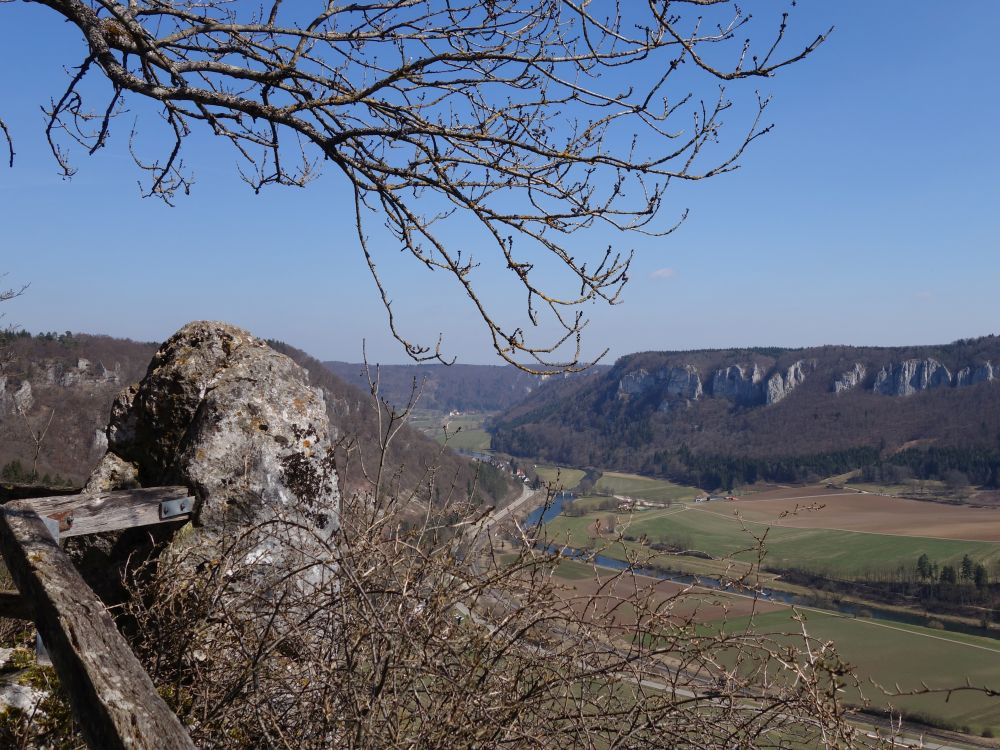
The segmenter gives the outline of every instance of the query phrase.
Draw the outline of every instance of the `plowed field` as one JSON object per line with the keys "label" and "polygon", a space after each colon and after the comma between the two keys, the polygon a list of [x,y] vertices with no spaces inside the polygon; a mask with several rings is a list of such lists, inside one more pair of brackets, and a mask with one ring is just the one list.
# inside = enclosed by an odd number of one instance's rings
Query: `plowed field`
{"label": "plowed field", "polygon": [[1000,542],[1000,509],[952,505],[816,487],[800,487],[769,491],[732,502],[708,503],[701,506],[703,510],[729,516],[737,512],[748,521],[779,527],[840,530],[880,534],[960,540]]}

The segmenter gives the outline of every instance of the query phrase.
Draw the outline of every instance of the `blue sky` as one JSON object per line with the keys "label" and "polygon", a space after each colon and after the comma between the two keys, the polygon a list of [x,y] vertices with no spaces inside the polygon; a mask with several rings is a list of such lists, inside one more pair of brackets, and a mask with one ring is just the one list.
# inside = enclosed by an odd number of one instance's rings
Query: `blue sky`
{"label": "blue sky", "polygon": [[[691,209],[690,218],[678,232],[664,239],[634,238],[637,260],[621,306],[590,306],[586,345],[591,354],[610,346],[612,357],[632,351],[749,345],[906,344],[943,342],[1000,330],[1000,148],[1000,74],[994,61],[1000,2],[982,0],[951,4],[908,0],[799,1],[791,22],[805,36],[835,25],[834,35],[813,57],[758,85],[775,98],[767,114],[776,129],[747,153],[739,172],[694,185],[681,185],[668,196],[668,210]],[[120,125],[111,146],[95,157],[74,154],[78,175],[62,181],[44,144],[39,105],[58,92],[65,75],[60,65],[77,63],[78,38],[46,8],[18,4],[0,6],[0,113],[14,132],[18,154],[14,170],[0,169],[0,264],[8,285],[31,283],[28,294],[6,305],[7,318],[31,330],[75,330],[158,341],[192,318],[224,319],[296,345],[321,358],[358,360],[365,338],[371,360],[404,362],[405,354],[386,332],[385,317],[355,242],[345,188],[332,173],[304,190],[276,189],[256,196],[237,179],[232,153],[221,144],[198,141],[190,157],[198,183],[174,209],[139,197],[138,176],[127,155],[128,124]],[[443,331],[445,351],[468,363],[495,363],[484,329],[451,285],[390,254],[383,262],[399,312],[411,333],[433,339]],[[523,298],[510,286],[487,279],[489,295],[511,319],[519,316]],[[606,235],[576,236],[585,249],[606,246]],[[763,2],[772,12],[785,4]]]}

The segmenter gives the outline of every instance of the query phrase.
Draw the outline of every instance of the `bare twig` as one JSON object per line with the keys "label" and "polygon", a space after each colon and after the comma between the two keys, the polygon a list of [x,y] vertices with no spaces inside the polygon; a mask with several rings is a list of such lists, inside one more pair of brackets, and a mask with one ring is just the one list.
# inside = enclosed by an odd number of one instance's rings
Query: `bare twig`
{"label": "bare twig", "polygon": [[34,446],[31,475],[33,477],[37,477],[37,464],[41,449],[47,434],[52,423],[56,412],[54,408],[50,410],[49,417],[43,428],[37,429],[32,425],[23,407],[19,403],[15,403],[15,409],[25,423]]}
{"label": "bare twig", "polygon": [[[92,153],[106,144],[127,98],[155,101],[166,129],[166,152],[159,158],[144,157],[134,128],[129,148],[147,179],[144,193],[169,202],[192,187],[182,156],[187,138],[199,123],[234,147],[242,177],[256,192],[269,185],[305,186],[329,163],[353,190],[356,230],[394,335],[414,359],[442,359],[441,348],[408,340],[375,259],[387,246],[400,248],[425,268],[451,277],[483,323],[498,356],[529,371],[573,370],[585,366],[580,343],[587,321],[581,310],[590,302],[618,303],[628,277],[633,252],[611,244],[594,253],[579,233],[601,225],[620,236],[670,234],[687,213],[683,210],[664,212],[664,194],[671,182],[703,180],[733,170],[747,147],[771,129],[762,119],[769,100],[761,95],[732,143],[722,141],[723,121],[734,105],[720,85],[765,78],[813,53],[828,34],[790,50],[788,14],[766,27],[729,0],[685,0],[593,3],[588,0],[459,0],[455,2],[362,0],[346,3],[121,2],[114,0],[38,0],[81,30],[87,47],[64,92],[48,108],[51,150],[65,175],[73,173],[65,140]],[[530,326],[548,332],[535,344],[521,324],[504,322],[482,288],[504,270],[523,297]],[[84,105],[94,90],[84,82],[95,75],[111,83],[107,101],[93,110]],[[377,239],[367,240],[372,218],[383,224]],[[554,281],[545,268],[562,269],[562,280]]]}
{"label": "bare twig", "polygon": [[[198,744],[222,748],[434,747],[539,748],[669,747],[694,750],[804,746],[828,748],[891,746],[865,736],[848,722],[840,690],[861,687],[829,643],[810,636],[801,615],[793,632],[769,634],[752,625],[735,630],[699,625],[700,606],[719,606],[717,595],[691,584],[669,594],[636,572],[651,560],[633,556],[626,571],[593,569],[595,589],[583,594],[557,577],[574,554],[538,529],[520,526],[501,510],[477,508],[467,488],[446,485],[432,465],[412,488],[388,478],[384,466],[367,468],[368,487],[346,499],[339,534],[322,559],[304,560],[301,568],[263,575],[247,553],[265,541],[280,546],[301,532],[273,519],[236,531],[189,561],[183,543],[169,548],[127,579],[134,592],[127,607],[138,653]],[[403,432],[398,428],[420,391],[417,383],[408,408],[396,413],[379,395],[379,372],[368,370],[373,407],[378,410],[380,461]],[[303,592],[290,583],[312,566],[327,566],[334,560],[338,576]],[[748,577],[742,590],[756,608],[755,585]],[[620,529],[607,532],[607,544],[620,543]],[[498,542],[500,532],[517,543]]]}

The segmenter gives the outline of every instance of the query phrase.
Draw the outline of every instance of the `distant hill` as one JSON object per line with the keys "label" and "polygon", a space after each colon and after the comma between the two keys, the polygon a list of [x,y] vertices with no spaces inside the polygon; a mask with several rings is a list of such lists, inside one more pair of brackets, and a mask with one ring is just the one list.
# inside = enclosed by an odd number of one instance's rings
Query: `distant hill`
{"label": "distant hill", "polygon": [[[338,452],[338,466],[343,482],[350,488],[363,487],[363,470],[373,473],[378,452],[377,436],[380,429],[377,412],[367,388],[363,391],[327,368],[323,363],[296,349],[281,342],[269,341],[270,346],[290,357],[308,370],[311,383],[325,391],[331,424],[340,431],[340,436],[347,439]],[[402,488],[411,488],[433,477],[443,495],[452,484],[464,490],[477,485],[483,499],[495,504],[514,493],[516,487],[508,478],[488,464],[475,463],[452,452],[417,430],[405,425],[392,443],[385,475]]]}
{"label": "distant hill", "polygon": [[492,420],[493,448],[516,455],[579,466],[597,466],[679,477],[708,486],[758,478],[794,480],[887,461],[921,465],[918,471],[935,474],[958,467],[981,483],[1000,481],[1000,338],[991,336],[938,346],[884,348],[833,346],[805,349],[704,350],[684,352],[644,352],[623,357],[607,372],[550,384]]}
{"label": "distant hill", "polygon": [[18,335],[11,338],[5,347],[8,360],[0,373],[0,472],[2,481],[26,481],[34,463],[35,443],[32,435],[39,436],[48,427],[38,452],[37,477],[46,484],[58,479],[77,484],[82,482],[106,449],[105,429],[113,399],[121,389],[142,377],[158,344],[67,332],[62,334]]}
{"label": "distant hill", "polygon": [[[4,482],[30,481],[35,451],[35,438],[49,426],[38,452],[36,479],[48,485],[57,480],[80,485],[106,448],[105,429],[114,397],[126,386],[141,379],[159,344],[66,332],[62,334],[18,335],[3,341],[6,357],[0,378],[0,478]],[[377,449],[378,420],[369,396],[327,370],[318,360],[280,342],[268,342],[307,369],[313,386],[323,388],[331,421],[341,440],[337,463],[345,489],[350,491],[363,485],[363,465],[369,472],[374,468]],[[437,467],[437,482],[457,483],[462,489],[475,485],[482,499],[496,503],[516,490],[514,483],[491,467],[473,463],[443,448],[416,430],[404,427],[393,443],[385,475],[406,489],[426,480],[429,467]]]}
{"label": "distant hill", "polygon": [[[382,365],[378,367],[380,395],[396,406],[407,404],[416,385],[421,393],[417,407],[442,411],[489,412],[505,410],[524,400],[545,381],[563,379],[563,375],[546,377],[530,375],[512,366],[419,364],[407,365]],[[329,369],[351,384],[368,392],[369,384],[363,364],[331,361],[324,363]],[[595,366],[594,371],[606,371],[607,366]],[[374,377],[376,367],[370,366],[370,375]]]}

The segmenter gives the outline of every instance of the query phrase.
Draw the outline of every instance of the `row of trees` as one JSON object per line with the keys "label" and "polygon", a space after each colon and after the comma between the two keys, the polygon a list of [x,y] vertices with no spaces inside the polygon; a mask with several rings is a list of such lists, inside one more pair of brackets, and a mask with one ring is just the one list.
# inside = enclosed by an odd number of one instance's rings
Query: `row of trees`
{"label": "row of trees", "polygon": [[[630,453],[631,462],[624,466],[648,475],[662,476],[711,491],[759,482],[804,483],[860,469],[859,479],[866,482],[901,484],[911,481],[940,481],[953,491],[970,485],[991,488],[1000,487],[1000,450],[976,445],[909,449],[884,457],[882,447],[864,446],[820,453],[760,457],[697,452],[683,442],[677,449],[654,449],[637,462],[643,451],[638,449]],[[524,431],[500,426],[495,434],[494,446],[517,453],[554,457],[579,455],[571,446],[578,438],[573,430],[547,431]],[[597,465],[612,459],[592,444],[587,455]]]}
{"label": "row of trees", "polygon": [[698,455],[683,444],[677,451],[658,451],[653,454],[652,461],[657,470],[656,474],[667,476],[677,481],[709,490],[752,484],[759,481],[793,483],[811,481],[846,472],[878,457],[876,449],[865,447],[810,455],[757,458],[744,456]]}
{"label": "row of trees", "polygon": [[917,558],[916,571],[922,581],[937,581],[942,584],[950,585],[967,584],[973,584],[976,588],[981,590],[990,585],[990,577],[986,566],[973,560],[968,554],[964,555],[958,567],[948,564],[939,566],[938,562],[929,558],[926,553]]}
{"label": "row of trees", "polygon": [[967,483],[994,488],[1000,487],[1000,450],[981,446],[955,446],[953,447],[932,447],[921,449],[909,449],[896,453],[880,465],[886,465],[907,471],[911,476],[926,480],[941,480],[950,483],[960,482],[964,478]]}
{"label": "row of trees", "polygon": [[[75,342],[74,334],[68,330],[62,333],[54,331],[45,332],[41,332],[35,335],[28,331],[22,328],[9,328],[0,332],[0,342],[8,344],[19,339],[30,339],[35,338],[42,341],[55,341],[65,344],[70,344]],[[0,301],[4,301],[1,296]]]}
{"label": "row of trees", "polygon": [[1000,622],[1000,560],[995,560],[989,565],[966,554],[957,562],[940,562],[923,553],[914,561],[902,561],[896,566],[873,567],[861,571],[851,579],[845,579],[819,569],[801,569],[777,570],[787,582],[803,585],[818,592],[845,594],[875,602],[907,607],[917,606],[931,612],[974,618],[984,622]]}
{"label": "row of trees", "polygon": [[593,512],[599,512],[616,511],[618,508],[618,501],[613,497],[606,497],[595,502],[591,502],[585,505],[579,500],[564,500],[561,507],[562,514],[568,517],[580,517]]}

